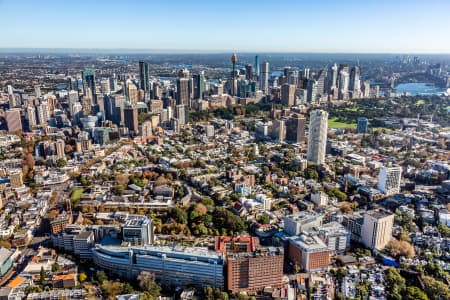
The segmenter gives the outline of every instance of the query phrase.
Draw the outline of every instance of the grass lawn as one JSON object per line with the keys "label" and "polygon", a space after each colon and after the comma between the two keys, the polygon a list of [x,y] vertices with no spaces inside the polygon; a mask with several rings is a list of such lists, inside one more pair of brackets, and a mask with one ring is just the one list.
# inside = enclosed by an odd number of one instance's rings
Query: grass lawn
{"label": "grass lawn", "polygon": [[84,191],[84,189],[80,187],[77,187],[72,190],[71,196],[71,200],[73,201],[80,200],[81,197]]}
{"label": "grass lawn", "polygon": [[328,120],[328,127],[331,128],[345,128],[354,129],[358,126],[354,123],[346,123],[337,121],[337,119],[335,118]]}
{"label": "grass lawn", "polygon": [[425,104],[425,100],[421,99],[417,101],[416,104],[417,105],[424,105]]}

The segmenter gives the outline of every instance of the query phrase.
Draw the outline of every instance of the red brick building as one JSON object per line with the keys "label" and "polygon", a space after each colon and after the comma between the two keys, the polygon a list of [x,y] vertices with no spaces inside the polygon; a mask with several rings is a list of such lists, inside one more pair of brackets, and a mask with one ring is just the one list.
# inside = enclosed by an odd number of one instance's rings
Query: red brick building
{"label": "red brick building", "polygon": [[250,294],[255,294],[267,287],[278,288],[282,288],[282,282],[284,258],[284,252],[282,248],[277,248],[271,247],[258,249],[257,251],[244,253],[233,253],[227,255],[226,279],[227,281],[226,286],[228,291],[235,293],[236,292],[244,291]]}

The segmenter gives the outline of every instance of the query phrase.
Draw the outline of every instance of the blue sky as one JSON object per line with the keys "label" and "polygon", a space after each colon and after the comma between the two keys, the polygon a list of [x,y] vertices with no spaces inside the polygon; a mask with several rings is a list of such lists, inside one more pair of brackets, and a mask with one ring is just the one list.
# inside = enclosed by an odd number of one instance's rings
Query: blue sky
{"label": "blue sky", "polygon": [[317,52],[450,53],[450,0],[445,0],[285,0],[278,1],[270,0],[166,0],[162,1],[126,0],[119,1],[111,0],[0,0],[0,48],[112,48],[222,51],[255,52]]}

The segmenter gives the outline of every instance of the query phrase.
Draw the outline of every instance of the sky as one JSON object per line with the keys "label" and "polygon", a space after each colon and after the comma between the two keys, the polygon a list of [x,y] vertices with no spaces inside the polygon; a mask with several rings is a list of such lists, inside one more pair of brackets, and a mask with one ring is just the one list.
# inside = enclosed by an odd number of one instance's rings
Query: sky
{"label": "sky", "polygon": [[65,48],[138,49],[183,51],[246,52],[308,52],[387,53],[450,53],[450,0],[245,0],[166,0],[160,1],[126,0],[0,0],[0,48]]}

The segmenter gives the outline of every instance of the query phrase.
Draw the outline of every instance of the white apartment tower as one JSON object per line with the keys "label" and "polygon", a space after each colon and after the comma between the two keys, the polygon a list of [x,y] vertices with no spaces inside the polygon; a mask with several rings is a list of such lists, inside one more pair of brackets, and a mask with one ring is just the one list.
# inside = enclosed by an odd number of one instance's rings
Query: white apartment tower
{"label": "white apartment tower", "polygon": [[385,194],[389,195],[399,193],[400,191],[401,175],[402,171],[401,167],[386,167],[384,166],[380,168],[378,184],[378,189]]}
{"label": "white apartment tower", "polygon": [[325,160],[326,148],[327,137],[328,123],[328,112],[321,110],[313,110],[310,114],[309,134],[308,141],[307,160],[316,164],[323,164]]}

